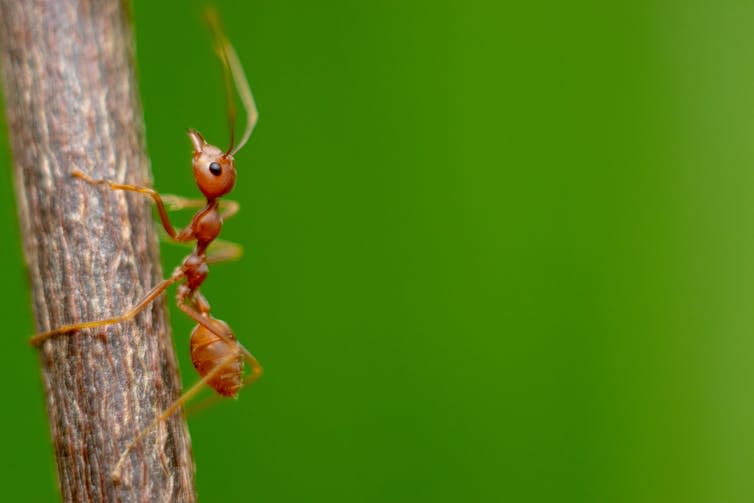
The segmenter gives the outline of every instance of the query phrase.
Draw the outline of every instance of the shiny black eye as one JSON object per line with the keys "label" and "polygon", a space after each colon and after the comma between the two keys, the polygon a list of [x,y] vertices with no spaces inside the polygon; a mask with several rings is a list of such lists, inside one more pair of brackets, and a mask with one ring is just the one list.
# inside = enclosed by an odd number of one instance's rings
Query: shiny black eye
{"label": "shiny black eye", "polygon": [[218,176],[222,173],[222,169],[219,163],[215,162],[211,162],[209,166],[209,170],[214,176]]}

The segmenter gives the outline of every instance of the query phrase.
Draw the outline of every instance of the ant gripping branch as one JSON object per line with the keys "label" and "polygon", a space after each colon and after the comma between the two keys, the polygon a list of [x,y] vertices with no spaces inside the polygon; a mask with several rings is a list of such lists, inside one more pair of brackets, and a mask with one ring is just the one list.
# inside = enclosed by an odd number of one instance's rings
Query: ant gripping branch
{"label": "ant gripping branch", "polygon": [[[145,428],[127,445],[111,473],[112,481],[119,482],[124,461],[131,449],[158,425],[167,419],[207,384],[223,397],[235,397],[242,387],[255,381],[262,373],[262,368],[255,357],[239,342],[227,324],[211,315],[209,304],[199,290],[207,275],[209,264],[236,258],[239,250],[230,246],[216,252],[207,252],[208,247],[219,235],[224,220],[237,212],[238,204],[232,201],[219,201],[233,189],[236,180],[235,155],[249,140],[258,117],[256,106],[246,77],[234,48],[222,33],[215,11],[207,11],[207,20],[212,31],[216,50],[223,64],[227,98],[227,109],[230,131],[230,145],[225,151],[206,142],[200,133],[192,129],[187,131],[193,146],[193,174],[199,190],[203,193],[205,200],[193,200],[172,196],[163,197],[156,191],[148,187],[123,184],[110,180],[94,179],[77,169],[72,172],[73,176],[92,185],[101,185],[113,190],[131,191],[147,195],[156,203],[162,225],[170,238],[178,242],[196,242],[194,250],[172,274],[152,288],[136,305],[126,312],[111,318],[65,325],[50,331],[34,335],[29,342],[38,348],[51,337],[126,321],[135,317],[173,284],[179,284],[176,299],[178,307],[197,323],[191,334],[190,347],[192,363],[202,378],[184,393]],[[170,222],[164,201],[177,208],[201,207],[188,226],[177,231]],[[232,97],[233,84],[238,92],[247,115],[246,127],[239,143],[234,146],[235,110]],[[244,379],[243,374],[244,360],[250,365],[250,374]]]}

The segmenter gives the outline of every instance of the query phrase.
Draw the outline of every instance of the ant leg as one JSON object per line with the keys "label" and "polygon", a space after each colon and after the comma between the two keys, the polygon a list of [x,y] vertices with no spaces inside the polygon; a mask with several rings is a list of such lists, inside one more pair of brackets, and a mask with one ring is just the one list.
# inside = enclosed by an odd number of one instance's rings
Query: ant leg
{"label": "ant leg", "polygon": [[[179,296],[178,307],[191,318],[214,334],[232,344],[234,341],[238,350],[250,367],[250,373],[243,381],[238,391],[253,383],[260,378],[263,372],[263,368],[254,355],[233,337],[229,336],[228,334],[217,331],[216,326],[208,322],[206,315],[209,311],[209,304],[200,292],[195,292],[194,307],[183,302]],[[188,413],[193,413],[206,408],[217,402],[221,398],[217,395],[213,395],[203,400]],[[234,352],[234,357],[238,354]]]}
{"label": "ant leg", "polygon": [[[213,406],[225,398],[215,393],[203,399],[194,405],[188,407],[185,411],[186,417],[191,417]],[[258,379],[261,374],[261,365],[259,374],[251,373],[243,380],[239,388],[238,392]]]}
{"label": "ant leg", "polygon": [[111,473],[111,479],[117,483],[121,481],[123,463],[131,450],[137,444],[156,427],[161,423],[169,418],[184,404],[198,393],[206,383],[216,376],[221,371],[225,365],[229,363],[238,356],[238,352],[232,352],[217,363],[210,372],[203,377],[170,405],[134,438],[125,448]]}
{"label": "ant leg", "polygon": [[[205,207],[207,203],[206,199],[193,199],[171,194],[162,194],[161,199],[169,211],[178,211],[186,209],[196,209]],[[235,201],[223,199],[219,201],[219,207],[221,211],[221,218],[227,219],[235,215],[238,211],[240,207],[239,203]]]}
{"label": "ant leg", "polygon": [[171,285],[183,277],[183,272],[179,270],[169,278],[165,279],[159,283],[140,300],[139,303],[126,312],[118,316],[112,318],[65,325],[49,331],[40,333],[35,335],[30,338],[30,344],[38,348],[44,341],[53,336],[72,332],[84,329],[108,325],[118,323],[132,319],[152,302]]}
{"label": "ant leg", "polygon": [[206,199],[201,199],[187,198],[182,196],[171,194],[161,194],[162,200],[166,207],[170,211],[179,211],[185,209],[196,209],[204,207],[207,204]]}
{"label": "ant leg", "polygon": [[157,206],[161,222],[165,230],[172,239],[178,241],[185,241],[191,238],[191,229],[189,228],[177,232],[170,222],[165,206],[159,193],[153,189],[141,186],[122,184],[105,179],[94,179],[76,168],[71,174],[75,177],[81,179],[93,185],[106,185],[113,190],[121,190],[135,192],[147,195],[153,199]]}
{"label": "ant leg", "polygon": [[244,383],[244,385],[251,384],[259,378],[263,372],[263,368],[254,355],[232,336],[221,332],[207,320],[208,318],[192,307],[182,302],[178,302],[178,307],[186,314],[195,321],[203,326],[212,333],[223,339],[226,343],[231,344],[236,343],[242,355],[250,367],[250,375]]}
{"label": "ant leg", "polygon": [[[215,239],[209,246],[206,258],[206,263],[211,265],[218,263],[239,260],[243,255],[243,247],[236,243],[220,239]],[[168,234],[164,230],[161,226],[155,223],[155,229],[161,241],[188,248],[194,248],[194,243],[186,241],[181,242],[172,240]]]}
{"label": "ant leg", "polygon": [[233,216],[238,212],[240,208],[240,204],[236,201],[232,200],[221,200],[220,203],[221,216],[223,219],[227,219]]}
{"label": "ant leg", "polygon": [[239,390],[247,386],[252,384],[260,378],[264,371],[261,365],[254,355],[239,342],[237,340],[236,342],[242,355],[250,367],[250,373],[243,381]]}
{"label": "ant leg", "polygon": [[229,261],[234,261],[239,259],[243,254],[243,247],[239,244],[223,240],[217,239],[210,245],[206,260],[206,264],[214,264]]}

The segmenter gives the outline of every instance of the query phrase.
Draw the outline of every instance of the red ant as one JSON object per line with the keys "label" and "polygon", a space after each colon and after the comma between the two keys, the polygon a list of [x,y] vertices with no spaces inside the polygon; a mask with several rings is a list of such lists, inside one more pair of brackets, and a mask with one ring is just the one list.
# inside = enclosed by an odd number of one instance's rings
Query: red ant
{"label": "red ant", "polygon": [[[126,446],[111,474],[113,480],[119,482],[122,466],[130,450],[159,424],[167,419],[207,384],[223,397],[235,397],[242,387],[255,381],[262,373],[262,368],[255,357],[238,341],[227,324],[211,316],[209,304],[199,290],[208,273],[208,264],[238,258],[241,248],[226,243],[225,248],[208,254],[207,249],[220,233],[223,221],[236,213],[239,206],[234,201],[219,201],[233,189],[236,180],[235,155],[249,140],[257,120],[258,114],[248,82],[235,50],[220,30],[218,20],[214,12],[208,11],[207,18],[214,36],[217,51],[223,63],[228,101],[228,115],[230,127],[230,146],[225,151],[206,142],[200,133],[192,129],[188,131],[193,147],[193,172],[196,184],[207,200],[191,200],[173,196],[161,197],[159,193],[148,187],[123,184],[103,179],[94,179],[77,169],[72,172],[73,176],[93,185],[104,185],[113,190],[132,191],[150,196],[156,204],[162,225],[170,238],[178,242],[197,241],[194,250],[170,276],[159,283],[128,311],[112,318],[65,325],[50,331],[34,335],[29,342],[37,348],[50,337],[126,321],[133,318],[149,305],[172,284],[179,283],[176,299],[178,307],[197,323],[191,334],[190,348],[192,363],[202,378],[183,394],[145,428]],[[234,146],[235,109],[232,103],[232,79],[247,113],[246,128],[240,142]],[[164,200],[173,209],[202,207],[193,217],[189,226],[179,231],[174,228],[169,219]],[[250,375],[243,380],[244,359],[250,366]]]}

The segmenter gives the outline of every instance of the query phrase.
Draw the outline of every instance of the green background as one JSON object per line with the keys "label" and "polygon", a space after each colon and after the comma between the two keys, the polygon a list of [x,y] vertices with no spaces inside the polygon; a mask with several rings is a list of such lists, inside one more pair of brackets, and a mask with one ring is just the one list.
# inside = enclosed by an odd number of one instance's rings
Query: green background
{"label": "green background", "polygon": [[[754,52],[754,4],[742,2],[549,2],[527,5],[482,1],[215,2],[247,70],[262,114],[253,142],[238,155],[239,181],[233,197],[242,203],[242,214],[227,223],[223,236],[244,244],[243,261],[214,267],[204,289],[218,317],[226,320],[266,366],[265,378],[235,401],[199,413],[190,420],[201,501],[747,502],[754,501]],[[196,127],[221,146],[227,140],[220,73],[200,18],[200,2],[134,2],[140,81],[156,188],[165,192],[194,195],[186,127]],[[25,343],[33,325],[12,195],[7,141],[2,141],[0,157],[5,173],[0,189],[3,330],[0,486],[7,501],[55,501],[54,471],[36,355]],[[197,378],[186,357],[191,322],[172,312],[185,383]],[[163,258],[168,271],[185,250],[166,245]]]}

